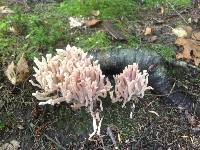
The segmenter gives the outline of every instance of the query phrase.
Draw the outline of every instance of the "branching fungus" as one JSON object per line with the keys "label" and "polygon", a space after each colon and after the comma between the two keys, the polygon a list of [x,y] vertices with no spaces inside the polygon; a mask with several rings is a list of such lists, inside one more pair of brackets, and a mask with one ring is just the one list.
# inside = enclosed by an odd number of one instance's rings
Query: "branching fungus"
{"label": "branching fungus", "polygon": [[51,105],[58,104],[63,101],[73,104],[72,107],[80,108],[82,106],[86,106],[89,110],[93,118],[93,125],[94,131],[92,135],[94,135],[97,131],[100,135],[96,120],[99,121],[99,127],[102,121],[99,116],[99,111],[103,109],[101,101],[98,97],[106,97],[107,93],[112,87],[109,81],[105,77],[102,73],[100,66],[97,61],[92,61],[92,57],[88,57],[82,50],[75,47],[71,47],[68,45],[65,50],[61,49],[57,49],[57,54],[53,58],[51,54],[46,54],[46,60],[43,56],[40,62],[36,57],[34,61],[38,68],[34,67],[36,74],[34,75],[36,79],[39,84],[37,84],[30,80],[33,86],[39,87],[43,92],[35,91],[37,92],[32,94],[39,100],[44,100],[38,104],[40,105],[51,104]]}

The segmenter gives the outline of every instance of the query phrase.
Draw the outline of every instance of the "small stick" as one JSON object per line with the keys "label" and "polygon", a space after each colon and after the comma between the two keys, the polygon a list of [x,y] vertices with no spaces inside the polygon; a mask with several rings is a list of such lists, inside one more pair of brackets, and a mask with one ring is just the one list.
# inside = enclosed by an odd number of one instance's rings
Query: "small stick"
{"label": "small stick", "polygon": [[46,134],[43,134],[47,139],[53,143],[59,148],[63,150],[66,150],[66,148],[65,148],[61,145],[58,143],[53,139]]}
{"label": "small stick", "polygon": [[115,149],[118,149],[117,144],[111,129],[110,127],[107,127],[107,133],[111,139],[113,144],[115,147]]}
{"label": "small stick", "polygon": [[186,24],[188,24],[188,23],[184,17],[179,13],[169,1],[166,2],[171,6],[171,7],[178,15],[179,16],[181,17]]}

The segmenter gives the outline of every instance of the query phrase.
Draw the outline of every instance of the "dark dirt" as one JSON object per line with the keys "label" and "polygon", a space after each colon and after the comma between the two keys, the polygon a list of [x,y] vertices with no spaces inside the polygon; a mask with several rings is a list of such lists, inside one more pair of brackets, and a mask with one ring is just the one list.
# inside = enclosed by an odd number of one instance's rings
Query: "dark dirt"
{"label": "dark dirt", "polygon": [[[60,149],[113,149],[115,146],[110,138],[107,134],[107,128],[110,127],[113,133],[119,149],[147,149],[145,150],[153,149],[157,150],[168,149],[200,149],[200,141],[199,137],[200,133],[200,129],[198,125],[196,126],[190,124],[184,110],[180,110],[175,107],[163,104],[161,98],[162,96],[149,93],[136,104],[136,108],[133,119],[129,119],[130,106],[126,108],[122,109],[120,104],[111,104],[109,99],[105,99],[103,102],[105,111],[103,113],[104,118],[102,128],[102,138],[95,138],[93,142],[88,140],[89,133],[92,133],[92,119],[87,111],[83,108],[80,110],[72,110],[68,104],[63,103],[58,106],[38,106],[38,101],[31,95],[35,90],[28,81],[28,79],[20,85],[14,86],[9,83],[4,74],[4,69],[1,65],[0,72],[0,122],[5,126],[0,129],[0,145],[14,139],[20,142],[22,150],[31,149],[35,150]],[[156,31],[154,36],[158,37],[155,43],[174,45],[175,36],[169,34],[169,27],[162,24],[157,24],[157,20],[163,18],[163,16],[156,15],[156,11],[153,11],[141,21],[134,25],[131,32],[141,38],[141,42],[146,42],[153,43],[149,40],[150,36],[145,38],[140,32],[147,26],[155,26]],[[175,75],[172,77],[177,78],[177,83],[186,86],[189,92],[199,97],[199,93],[200,73],[194,70],[189,70],[183,75],[179,75],[180,79]],[[179,15],[175,14],[164,16],[165,23],[166,24],[174,27],[177,21],[182,20]],[[186,13],[181,14],[185,17],[194,13],[193,18],[196,14],[189,9],[182,8],[179,12],[186,10]],[[192,27],[199,29],[198,24],[193,24]]]}
{"label": "dark dirt", "polygon": [[[92,120],[89,114],[83,109],[74,111],[68,105],[64,103],[58,106],[44,106],[42,107],[37,105],[37,101],[30,95],[34,90],[30,84],[26,81],[21,85],[14,87],[7,81],[2,70],[1,73],[1,96],[0,101],[4,101],[4,104],[0,111],[1,121],[5,124],[4,128],[0,130],[0,135],[1,143],[9,142],[10,140],[15,139],[21,143],[21,149],[25,149],[29,148],[34,149],[113,149],[114,146],[106,131],[107,127],[111,127],[112,130],[117,142],[117,146],[121,149],[165,149],[169,148],[174,149],[198,149],[200,145],[199,136],[199,130],[196,131],[192,125],[190,125],[184,112],[173,107],[160,103],[160,96],[149,94],[137,104],[133,119],[129,118],[130,107],[123,109],[121,108],[121,104],[111,104],[108,100],[104,100],[104,119],[102,129],[102,138],[103,142],[97,138],[93,141],[88,141],[88,136],[92,131]],[[192,84],[191,78],[184,80],[190,88],[190,90],[193,94],[198,85]],[[150,112],[148,111],[155,111],[159,116]],[[119,142],[118,134],[122,138]]]}

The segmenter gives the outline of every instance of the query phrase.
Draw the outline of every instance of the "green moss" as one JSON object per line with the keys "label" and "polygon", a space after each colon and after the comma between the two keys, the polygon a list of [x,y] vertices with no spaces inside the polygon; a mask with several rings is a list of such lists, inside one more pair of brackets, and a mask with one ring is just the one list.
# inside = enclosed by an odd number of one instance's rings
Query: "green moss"
{"label": "green moss", "polygon": [[[67,42],[69,38],[68,33],[68,26],[65,25],[69,22],[66,18],[58,15],[55,16],[54,10],[55,6],[47,12],[42,14],[34,13],[34,9],[32,13],[25,13],[21,10],[17,8],[15,8],[15,14],[12,14],[6,17],[3,18],[5,19],[0,20],[0,60],[11,55],[17,56],[18,55],[24,52],[29,59],[33,59],[34,56],[38,56],[40,53],[44,53],[51,52],[54,47],[59,40],[65,40],[67,44]],[[9,28],[13,26],[14,26],[16,27],[17,31],[16,33],[11,32]],[[19,28],[19,33],[18,31]]]}
{"label": "green moss", "polygon": [[7,31],[9,26],[8,22],[5,21],[7,20],[2,20],[0,23],[0,36],[1,36],[7,32],[5,31]]}
{"label": "green moss", "polygon": [[5,128],[5,124],[4,123],[0,121],[0,130],[3,130]]}
{"label": "green moss", "polygon": [[164,58],[167,60],[173,60],[175,57],[175,53],[172,47],[163,45],[161,44],[146,44],[144,47],[157,52],[159,54]]}
{"label": "green moss", "polygon": [[197,78],[191,78],[191,81],[194,83],[192,84],[197,84],[198,85],[199,84],[200,86],[200,77],[195,77]]}
{"label": "green moss", "polygon": [[127,42],[128,46],[129,47],[138,47],[139,43],[139,40],[134,36],[132,36],[128,38],[128,44]]}
{"label": "green moss", "polygon": [[191,4],[191,0],[146,0],[145,3],[146,6],[151,6],[149,7],[161,4],[165,4],[164,5],[168,3],[169,3],[176,6],[183,6],[190,5]]}
{"label": "green moss", "polygon": [[102,19],[110,19],[117,18],[121,16],[129,17],[134,18],[132,17],[136,16],[134,12],[136,7],[136,2],[129,0],[99,0],[101,1],[95,0],[89,0],[85,1],[79,0],[74,0],[72,1],[66,0],[62,3],[61,3],[59,8],[57,9],[61,12],[67,15],[68,16],[91,16],[91,11],[94,10],[99,10],[100,12],[100,13],[99,17]]}
{"label": "green moss", "polygon": [[110,46],[111,42],[108,38],[105,32],[97,32],[88,36],[83,36],[79,38],[76,39],[76,45],[86,50],[87,49],[97,48],[104,49]]}

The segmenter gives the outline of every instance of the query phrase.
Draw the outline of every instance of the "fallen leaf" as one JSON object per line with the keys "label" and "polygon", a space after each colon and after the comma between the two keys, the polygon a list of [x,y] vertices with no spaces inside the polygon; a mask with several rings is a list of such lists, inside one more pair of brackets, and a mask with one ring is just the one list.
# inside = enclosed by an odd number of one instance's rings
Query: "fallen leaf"
{"label": "fallen leaf", "polygon": [[94,27],[100,24],[102,21],[97,19],[91,19],[87,20],[84,20],[84,24],[89,27]]}
{"label": "fallen leaf", "polygon": [[183,51],[180,52],[176,54],[176,58],[179,59],[184,58],[182,59],[186,59],[186,61],[193,60],[195,65],[198,66],[200,63],[200,42],[190,39],[182,38],[178,38],[175,42],[175,43],[177,46],[181,46],[183,47]]}
{"label": "fallen leaf", "polygon": [[200,41],[200,32],[193,32],[192,35],[192,39],[199,41]]}
{"label": "fallen leaf", "polygon": [[153,31],[151,27],[147,27],[144,31],[144,35],[146,35],[144,36],[152,34],[152,30]]}
{"label": "fallen leaf", "polygon": [[179,46],[183,46],[183,51],[181,52],[176,54],[176,58],[179,59],[183,58],[187,60],[190,60],[191,58],[191,54],[190,56],[191,50],[191,44],[189,40],[184,38],[177,38],[177,40],[175,42],[176,45]]}
{"label": "fallen leaf", "polygon": [[191,37],[193,30],[191,26],[184,26],[183,28],[187,33],[187,37]]}
{"label": "fallen leaf", "polygon": [[17,34],[17,31],[14,26],[12,26],[9,28],[10,32]]}
{"label": "fallen leaf", "polygon": [[192,23],[192,18],[189,18],[188,21],[188,23]]}
{"label": "fallen leaf", "polygon": [[158,13],[162,15],[164,14],[164,7],[162,5],[159,9],[159,12]]}
{"label": "fallen leaf", "polygon": [[0,147],[1,150],[18,150],[20,147],[20,142],[19,142],[15,140],[11,140],[13,141],[10,141],[10,143],[6,143],[1,146]]}
{"label": "fallen leaf", "polygon": [[23,35],[23,34],[25,30],[25,26],[21,24],[16,23],[12,23],[12,24],[9,29],[10,31],[11,32],[17,35]]}
{"label": "fallen leaf", "polygon": [[190,36],[192,32],[192,28],[189,26],[186,26],[184,27],[173,28],[172,30],[172,33],[176,35],[176,36],[180,38],[183,37],[181,38],[185,37],[189,37]]}
{"label": "fallen leaf", "polygon": [[23,53],[20,59],[17,64],[16,68],[17,82],[21,82],[24,81],[24,80],[27,76],[29,72],[29,67],[27,62],[25,58],[24,59],[24,55]]}
{"label": "fallen leaf", "polygon": [[194,63],[197,67],[200,63],[200,45],[198,45],[197,50],[196,48],[193,52],[194,57],[193,60],[194,58]]}
{"label": "fallen leaf", "polygon": [[25,59],[23,54],[15,67],[15,65],[13,61],[12,60],[11,64],[9,64],[5,72],[5,74],[9,80],[10,80],[13,85],[14,83],[14,85],[23,81],[24,81],[27,76],[29,72],[28,65],[26,59]]}
{"label": "fallen leaf", "polygon": [[13,61],[12,60],[11,64],[9,64],[5,72],[5,74],[7,77],[11,82],[11,83],[15,85],[16,83],[16,79],[15,66]]}
{"label": "fallen leaf", "polygon": [[0,14],[7,14],[14,13],[11,9],[6,6],[1,6],[0,9]]}
{"label": "fallen leaf", "polygon": [[[192,34],[192,28],[189,26],[185,26],[187,27],[183,27],[185,32],[187,32],[187,38],[178,38],[175,43],[176,45],[181,46],[183,47],[183,51],[178,53],[177,52],[176,58],[178,59],[182,58],[188,60],[186,61],[193,60],[194,63],[197,67],[200,63],[200,32],[193,32]],[[191,38],[191,39],[189,38],[190,36]]]}
{"label": "fallen leaf", "polygon": [[100,11],[98,10],[93,10],[92,9],[91,14],[96,17],[100,15]]}

